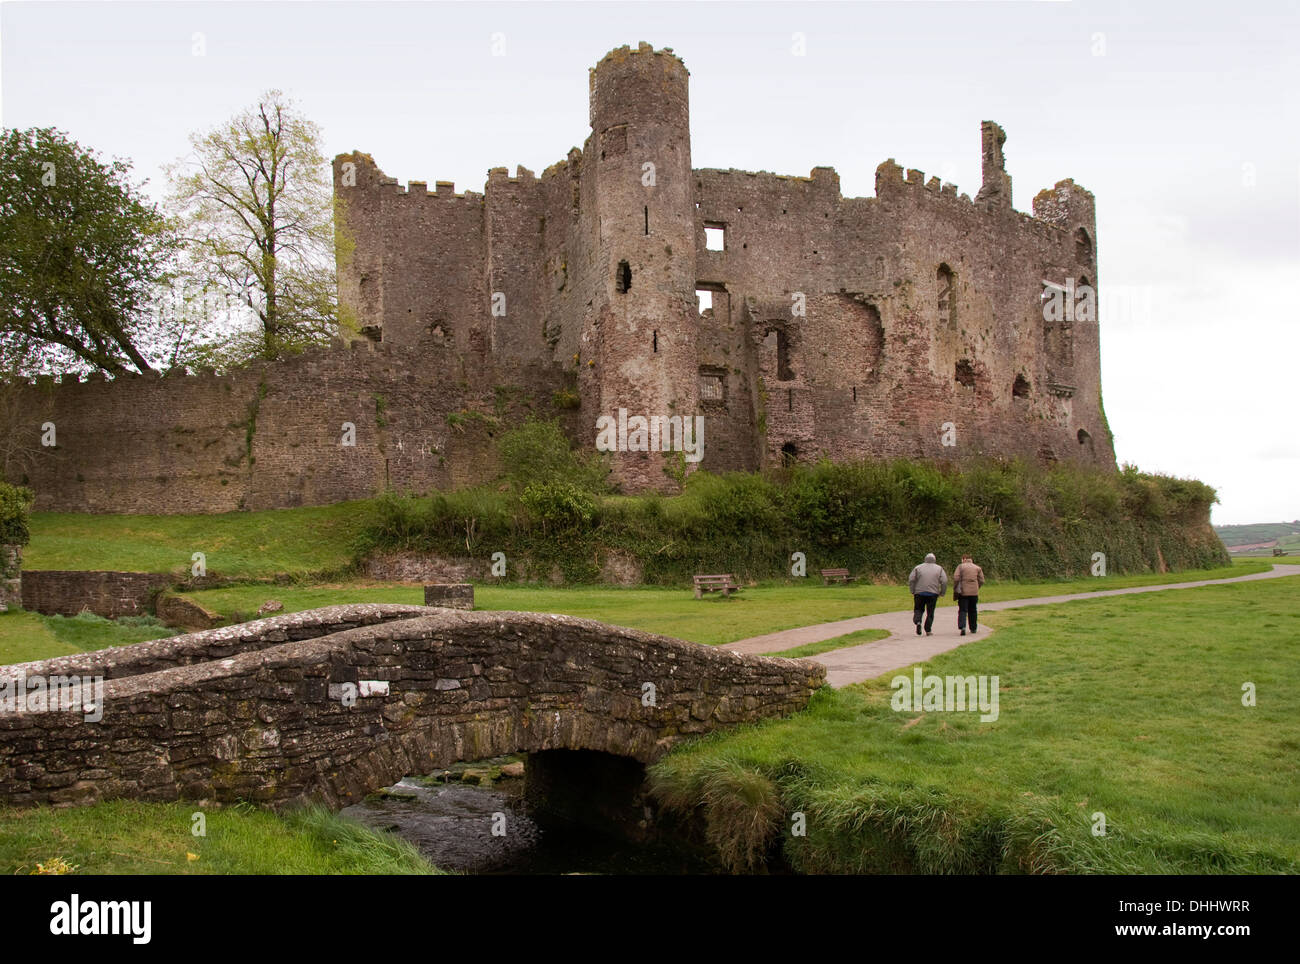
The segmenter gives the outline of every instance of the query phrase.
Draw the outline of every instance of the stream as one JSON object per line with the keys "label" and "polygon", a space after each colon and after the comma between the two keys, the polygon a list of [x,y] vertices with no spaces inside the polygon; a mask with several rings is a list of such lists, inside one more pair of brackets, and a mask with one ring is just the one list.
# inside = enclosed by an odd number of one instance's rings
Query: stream
{"label": "stream", "polygon": [[475,874],[651,874],[656,875],[712,872],[694,857],[660,847],[646,847],[530,812],[523,800],[523,779],[501,777],[488,787],[457,780],[454,773],[444,781],[409,776],[397,784],[344,809],[342,813],[374,829],[392,832],[414,844],[431,863],[444,870]]}

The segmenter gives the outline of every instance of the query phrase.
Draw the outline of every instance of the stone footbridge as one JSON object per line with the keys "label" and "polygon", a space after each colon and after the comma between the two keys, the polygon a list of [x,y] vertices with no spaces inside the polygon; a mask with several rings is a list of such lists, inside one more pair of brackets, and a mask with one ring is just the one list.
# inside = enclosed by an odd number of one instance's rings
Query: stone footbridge
{"label": "stone footbridge", "polygon": [[0,668],[0,781],[0,802],[17,805],[88,803],[104,799],[255,801],[274,804],[318,800],[338,808],[410,774],[427,773],[452,763],[517,752],[588,749],[650,763],[686,736],[801,710],[825,679],[825,669],[808,661],[739,654],[584,619],[517,612],[471,612],[414,606],[369,604],[336,606],[113,649]]}

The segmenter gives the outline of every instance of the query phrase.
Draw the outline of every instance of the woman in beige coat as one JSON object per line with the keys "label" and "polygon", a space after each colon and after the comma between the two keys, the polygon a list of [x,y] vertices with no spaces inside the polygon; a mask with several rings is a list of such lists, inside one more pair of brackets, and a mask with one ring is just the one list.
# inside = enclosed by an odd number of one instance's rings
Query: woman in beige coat
{"label": "woman in beige coat", "polygon": [[973,563],[971,555],[967,554],[962,557],[962,561],[953,574],[953,595],[958,604],[958,626],[961,636],[966,635],[966,626],[968,620],[971,633],[977,632],[977,614],[978,594],[984,582],[984,575],[981,567]]}

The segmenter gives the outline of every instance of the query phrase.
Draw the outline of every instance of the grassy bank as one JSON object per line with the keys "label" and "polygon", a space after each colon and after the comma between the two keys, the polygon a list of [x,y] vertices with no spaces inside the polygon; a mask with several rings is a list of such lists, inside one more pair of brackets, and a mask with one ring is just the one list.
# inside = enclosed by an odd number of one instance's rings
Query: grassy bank
{"label": "grassy bank", "polygon": [[[922,664],[926,674],[1000,677],[1000,704],[997,722],[980,723],[976,712],[895,712],[889,675],[842,691],[819,691],[808,711],[795,717],[711,737],[674,752],[651,769],[656,794],[669,809],[700,812],[717,847],[733,869],[755,868],[773,846],[799,871],[808,872],[1300,873],[1300,725],[1291,696],[1300,685],[1300,614],[1294,603],[1300,579],[1290,578],[991,614],[997,633]],[[1257,687],[1257,706],[1242,706],[1242,685]],[[806,817],[807,836],[790,834],[796,811]],[[1097,813],[1105,814],[1106,836],[1093,836]]]}
{"label": "grassy bank", "polygon": [[[226,808],[200,807],[191,803],[154,804],[131,801],[112,801],[87,807],[54,810],[46,807],[19,810],[0,808],[0,874],[32,874],[42,864],[47,872],[70,867],[79,874],[422,874],[439,873],[410,844],[319,808],[307,808],[279,814],[245,805]],[[194,836],[195,815],[201,808],[206,824],[206,836]]]}
{"label": "grassy bank", "polygon": [[1046,467],[1018,460],[989,460],[940,465],[902,460],[812,464],[766,473],[692,474],[677,496],[619,494],[610,490],[606,463],[574,453],[557,425],[529,423],[504,434],[499,442],[506,474],[489,485],[421,495],[397,494],[331,506],[204,516],[105,516],[41,513],[31,516],[26,566],[32,569],[119,569],[188,574],[194,552],[204,552],[210,576],[249,580],[276,576],[341,577],[375,553],[416,552],[474,560],[486,576],[493,553],[505,553],[510,581],[599,584],[618,573],[646,585],[684,585],[699,572],[731,572],[751,581],[789,578],[797,552],[815,579],[818,568],[848,568],[862,576],[898,580],[929,551],[950,567],[966,552],[973,553],[993,579],[1035,580],[1088,576],[1102,556],[1106,573],[1129,574],[1225,566],[1229,557],[1207,521],[1216,492],[1202,482],[1143,473],[1130,466],[1112,473],[1064,463]]}
{"label": "grassy bank", "polygon": [[14,610],[0,615],[0,665],[23,662],[141,642],[173,635],[176,631],[168,628],[152,617],[128,617],[112,621],[86,612],[74,617],[46,616],[35,613]]}
{"label": "grassy bank", "polygon": [[350,566],[365,504],[349,502],[328,506],[208,515],[101,515],[37,512],[30,516],[31,542],[24,551],[24,568],[58,570],[113,570],[170,573],[180,577],[189,575],[193,552],[204,552],[208,574],[216,577],[254,578],[338,571]]}
{"label": "grassy bank", "polygon": [[491,553],[505,552],[514,579],[597,583],[606,567],[633,567],[646,584],[684,584],[700,572],[730,572],[757,580],[789,576],[792,553],[803,552],[810,574],[821,568],[846,567],[857,573],[900,578],[929,551],[949,565],[971,551],[995,578],[1040,579],[1087,575],[1101,553],[1108,572],[1121,574],[1227,565],[1228,555],[1207,521],[1215,490],[1199,482],[1146,474],[1130,468],[1115,474],[1064,464],[1046,468],[1019,461],[986,461],[946,467],[906,461],[815,464],[769,474],[692,474],[680,496],[608,496],[580,485],[582,466],[576,462],[566,471],[543,467],[502,484],[421,497],[388,495],[375,501],[358,543],[366,551],[418,551],[481,559],[485,573]]}

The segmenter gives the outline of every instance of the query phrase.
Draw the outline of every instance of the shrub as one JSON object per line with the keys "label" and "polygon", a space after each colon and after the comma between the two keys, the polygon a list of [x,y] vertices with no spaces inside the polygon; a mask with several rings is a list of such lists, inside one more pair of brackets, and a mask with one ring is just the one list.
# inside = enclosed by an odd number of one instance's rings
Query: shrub
{"label": "shrub", "polygon": [[571,529],[590,524],[596,515],[596,505],[591,495],[571,482],[551,481],[527,485],[521,497],[521,503],[533,517],[542,523],[543,531]]}
{"label": "shrub", "polygon": [[1225,565],[1228,557],[1207,526],[1214,490],[1200,482],[1142,473],[1128,466],[1120,474],[1062,463],[1047,469],[1018,460],[986,460],[947,468],[898,460],[800,465],[774,473],[692,473],[679,496],[602,494],[555,424],[534,422],[517,430],[502,450],[512,482],[416,497],[389,494],[377,500],[357,549],[413,549],[458,555],[492,546],[520,563],[512,572],[529,579],[560,571],[568,581],[594,581],[600,577],[600,560],[612,551],[638,559],[647,583],[682,583],[698,572],[731,572],[742,578],[785,578],[791,552],[804,551],[810,573],[821,567],[846,567],[861,575],[901,579],[929,551],[949,568],[970,551],[992,578],[1035,579],[1087,575],[1093,552],[1105,553],[1108,572],[1118,573]]}
{"label": "shrub", "polygon": [[609,466],[606,459],[595,454],[585,458],[574,452],[558,421],[541,421],[531,418],[523,424],[503,434],[499,444],[499,451],[505,468],[504,476],[519,493],[531,483],[566,481],[592,493],[608,492]]}
{"label": "shrub", "polygon": [[15,545],[26,545],[30,539],[28,524],[28,516],[34,500],[34,495],[30,489],[0,482],[0,544]]}

